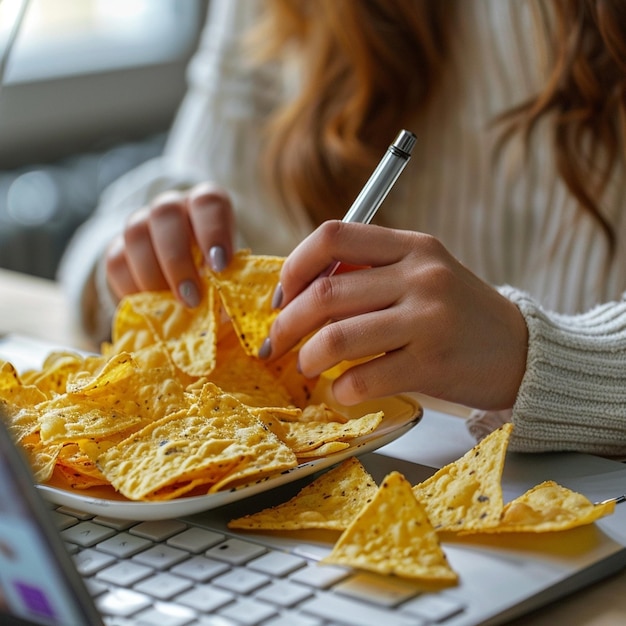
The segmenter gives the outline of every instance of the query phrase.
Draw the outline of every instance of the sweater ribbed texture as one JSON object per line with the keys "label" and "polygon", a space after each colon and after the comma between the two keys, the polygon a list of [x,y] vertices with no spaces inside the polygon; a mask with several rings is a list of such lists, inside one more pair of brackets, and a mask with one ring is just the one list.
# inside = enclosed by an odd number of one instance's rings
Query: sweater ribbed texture
{"label": "sweater ribbed texture", "polygon": [[585,314],[571,316],[548,313],[526,294],[510,287],[500,288],[501,293],[517,304],[524,316],[529,330],[529,347],[526,372],[513,409],[512,417],[515,427],[510,449],[526,452],[539,452],[551,450],[572,450],[607,455],[626,455],[626,302],[618,302],[598,306]]}

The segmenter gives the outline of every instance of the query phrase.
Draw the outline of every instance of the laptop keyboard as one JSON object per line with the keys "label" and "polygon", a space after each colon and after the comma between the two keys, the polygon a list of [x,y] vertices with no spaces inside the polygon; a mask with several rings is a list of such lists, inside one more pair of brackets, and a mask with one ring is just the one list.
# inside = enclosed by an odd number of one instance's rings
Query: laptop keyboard
{"label": "laptop keyboard", "polygon": [[68,507],[58,507],[52,511],[56,524],[107,626],[318,626],[336,624],[351,626],[415,626],[434,623],[441,624],[465,611],[463,604],[450,593],[420,593],[416,587],[406,581],[316,563],[329,552],[312,545],[304,545],[290,552],[284,552],[238,537],[173,520],[135,522],[89,515]]}

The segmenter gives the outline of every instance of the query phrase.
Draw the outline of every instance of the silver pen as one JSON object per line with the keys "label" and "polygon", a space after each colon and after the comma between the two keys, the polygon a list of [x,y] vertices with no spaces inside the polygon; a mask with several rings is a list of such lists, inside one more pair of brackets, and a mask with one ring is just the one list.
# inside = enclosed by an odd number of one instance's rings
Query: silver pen
{"label": "silver pen", "polygon": [[[401,130],[394,141],[388,148],[378,165],[344,217],[341,222],[355,222],[367,224],[371,221],[408,162],[413,148],[416,142],[415,134],[406,130]],[[341,263],[337,261],[324,271],[320,276],[332,276]]]}
{"label": "silver pen", "polygon": [[[374,216],[410,159],[412,150],[416,142],[416,135],[406,130],[401,130],[394,141],[388,148],[381,160],[344,217],[341,222],[357,222],[368,224]],[[276,309],[280,307],[283,297],[282,287],[279,282],[272,298],[272,308]],[[271,344],[268,336],[263,343],[259,351],[259,357],[263,359],[268,358],[271,353]],[[339,260],[328,266],[317,278],[333,276],[341,264]]]}

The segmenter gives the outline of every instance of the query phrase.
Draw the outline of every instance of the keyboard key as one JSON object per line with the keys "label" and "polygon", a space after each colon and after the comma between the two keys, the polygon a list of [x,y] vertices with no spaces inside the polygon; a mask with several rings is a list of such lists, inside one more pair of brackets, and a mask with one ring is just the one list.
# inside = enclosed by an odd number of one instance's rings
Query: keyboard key
{"label": "keyboard key", "polygon": [[171,570],[172,572],[191,579],[197,582],[206,582],[218,575],[229,570],[229,565],[223,562],[216,561],[202,556],[196,556],[174,566]]}
{"label": "keyboard key", "polygon": [[315,561],[319,561],[327,556],[331,553],[332,549],[327,547],[310,544],[302,544],[297,546],[293,549],[293,553],[306,558],[307,559]]}
{"label": "keyboard key", "polygon": [[82,547],[91,547],[115,534],[114,530],[94,523],[90,521],[85,521],[61,531],[61,536],[65,541],[76,544]]}
{"label": "keyboard key", "polygon": [[281,615],[264,622],[264,626],[320,626],[323,624],[322,620],[309,616],[289,613],[289,615]]}
{"label": "keyboard key", "polygon": [[68,506],[63,505],[56,508],[56,512],[57,511],[63,514],[69,515],[81,520],[85,521],[94,518],[93,514],[85,512],[79,509]]}
{"label": "keyboard key", "polygon": [[307,585],[319,589],[326,589],[350,575],[349,571],[340,567],[330,566],[321,566],[317,564],[310,564],[305,567],[298,570],[293,574],[289,576],[289,580]]}
{"label": "keyboard key", "polygon": [[257,544],[238,539],[232,538],[207,550],[205,554],[206,556],[230,563],[234,565],[242,565],[250,560],[267,552],[267,549]]}
{"label": "keyboard key", "polygon": [[152,541],[141,537],[135,536],[125,532],[121,532],[106,540],[97,544],[97,549],[103,552],[110,554],[119,558],[127,558],[153,545]]}
{"label": "keyboard key", "polygon": [[226,538],[223,534],[197,527],[191,527],[176,535],[169,538],[166,543],[171,546],[182,549],[195,554],[198,554],[219,543]]}
{"label": "keyboard key", "polygon": [[382,576],[366,573],[358,573],[341,582],[333,588],[333,592],[370,602],[386,607],[394,607],[401,603],[406,601],[418,594],[418,589],[409,583],[396,578]]}
{"label": "keyboard key", "polygon": [[271,580],[265,575],[242,568],[233,568],[232,570],[224,574],[213,579],[212,584],[236,593],[243,594],[248,594],[268,583]]}
{"label": "keyboard key", "polygon": [[137,523],[137,522],[129,520],[110,517],[104,516],[97,516],[93,518],[94,522],[110,527],[118,531],[126,530]]}
{"label": "keyboard key", "polygon": [[153,573],[153,569],[144,565],[127,561],[120,561],[96,574],[96,578],[100,580],[124,587],[128,587],[138,582]]}
{"label": "keyboard key", "polygon": [[148,578],[142,580],[134,586],[135,590],[152,596],[161,600],[169,600],[178,594],[190,588],[193,583],[187,579],[176,576],[166,572],[162,572]]}
{"label": "keyboard key", "polygon": [[277,577],[282,577],[306,565],[307,561],[303,558],[291,554],[275,551],[277,552],[270,552],[249,562],[247,565],[248,568]]}
{"label": "keyboard key", "polygon": [[129,532],[135,535],[141,536],[156,542],[163,541],[187,528],[187,524],[177,520],[171,519],[167,520],[162,520],[142,522],[131,528]]}
{"label": "keyboard key", "polygon": [[336,623],[340,623],[349,626],[401,626],[420,626],[426,623],[416,616],[402,615],[383,610],[368,604],[341,597],[332,593],[322,594],[304,602],[299,606],[299,610]]}
{"label": "keyboard key", "polygon": [[83,576],[90,576],[113,563],[115,559],[113,556],[102,553],[94,549],[85,549],[72,556],[79,574]]}
{"label": "keyboard key", "polygon": [[259,590],[255,597],[260,599],[282,607],[291,607],[311,596],[313,592],[311,588],[306,586],[293,583],[284,580],[280,580],[272,583]]}
{"label": "keyboard key", "polygon": [[244,598],[229,605],[220,611],[219,614],[236,621],[246,626],[254,626],[276,614],[275,608],[270,605],[252,599]]}
{"label": "keyboard key", "polygon": [[141,563],[157,569],[167,569],[189,557],[189,553],[164,544],[160,544],[139,553],[133,557],[133,561]]}
{"label": "keyboard key", "polygon": [[57,510],[51,512],[56,528],[60,531],[70,527],[78,523],[78,520],[73,516],[68,515],[61,513]]}
{"label": "keyboard key", "polygon": [[114,589],[102,595],[95,599],[97,609],[103,614],[116,616],[127,617],[136,613],[140,610],[150,606],[154,601],[149,597],[134,591],[125,589]]}
{"label": "keyboard key", "polygon": [[198,585],[192,589],[183,593],[176,597],[176,601],[197,610],[202,613],[207,613],[212,612],[226,605],[235,599],[234,594],[224,590],[217,589],[209,585]]}
{"label": "keyboard key", "polygon": [[432,594],[423,594],[402,606],[402,610],[414,615],[419,616],[431,621],[440,622],[460,613],[464,610],[464,605],[457,600],[444,595]]}
{"label": "keyboard key", "polygon": [[84,581],[88,592],[93,598],[103,593],[108,591],[108,587],[103,583],[92,578],[89,578]]}
{"label": "keyboard key", "polygon": [[134,617],[138,626],[184,626],[192,622],[197,614],[191,609],[177,605],[159,602],[149,609],[140,613]]}
{"label": "keyboard key", "polygon": [[223,616],[214,615],[212,616],[200,616],[193,624],[193,626],[241,626],[236,622]]}

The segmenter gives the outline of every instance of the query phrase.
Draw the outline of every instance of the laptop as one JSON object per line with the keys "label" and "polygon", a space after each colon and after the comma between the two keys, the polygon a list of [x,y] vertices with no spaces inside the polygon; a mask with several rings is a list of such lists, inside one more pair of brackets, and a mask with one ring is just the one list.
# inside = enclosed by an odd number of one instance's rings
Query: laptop
{"label": "laptop", "polygon": [[[618,505],[614,514],[589,526],[553,534],[466,538],[442,544],[449,561],[461,578],[458,586],[430,592],[405,580],[317,564],[331,549],[330,537],[322,533],[233,533],[226,528],[230,519],[288,499],[306,483],[306,478],[216,509],[174,519],[137,521],[90,514],[72,507],[52,505],[33,484],[33,478],[19,450],[13,445],[0,418],[0,620],[1,624],[60,626],[169,626],[236,626],[241,625],[286,626],[349,625],[418,626],[422,624],[465,626],[506,622],[626,567],[626,504]],[[626,467],[621,463],[581,454],[511,455],[507,456],[503,484],[506,501],[548,477],[597,501],[620,495],[626,491]],[[375,452],[359,458],[378,482],[391,470],[398,469],[414,484],[435,472],[435,468]]]}

